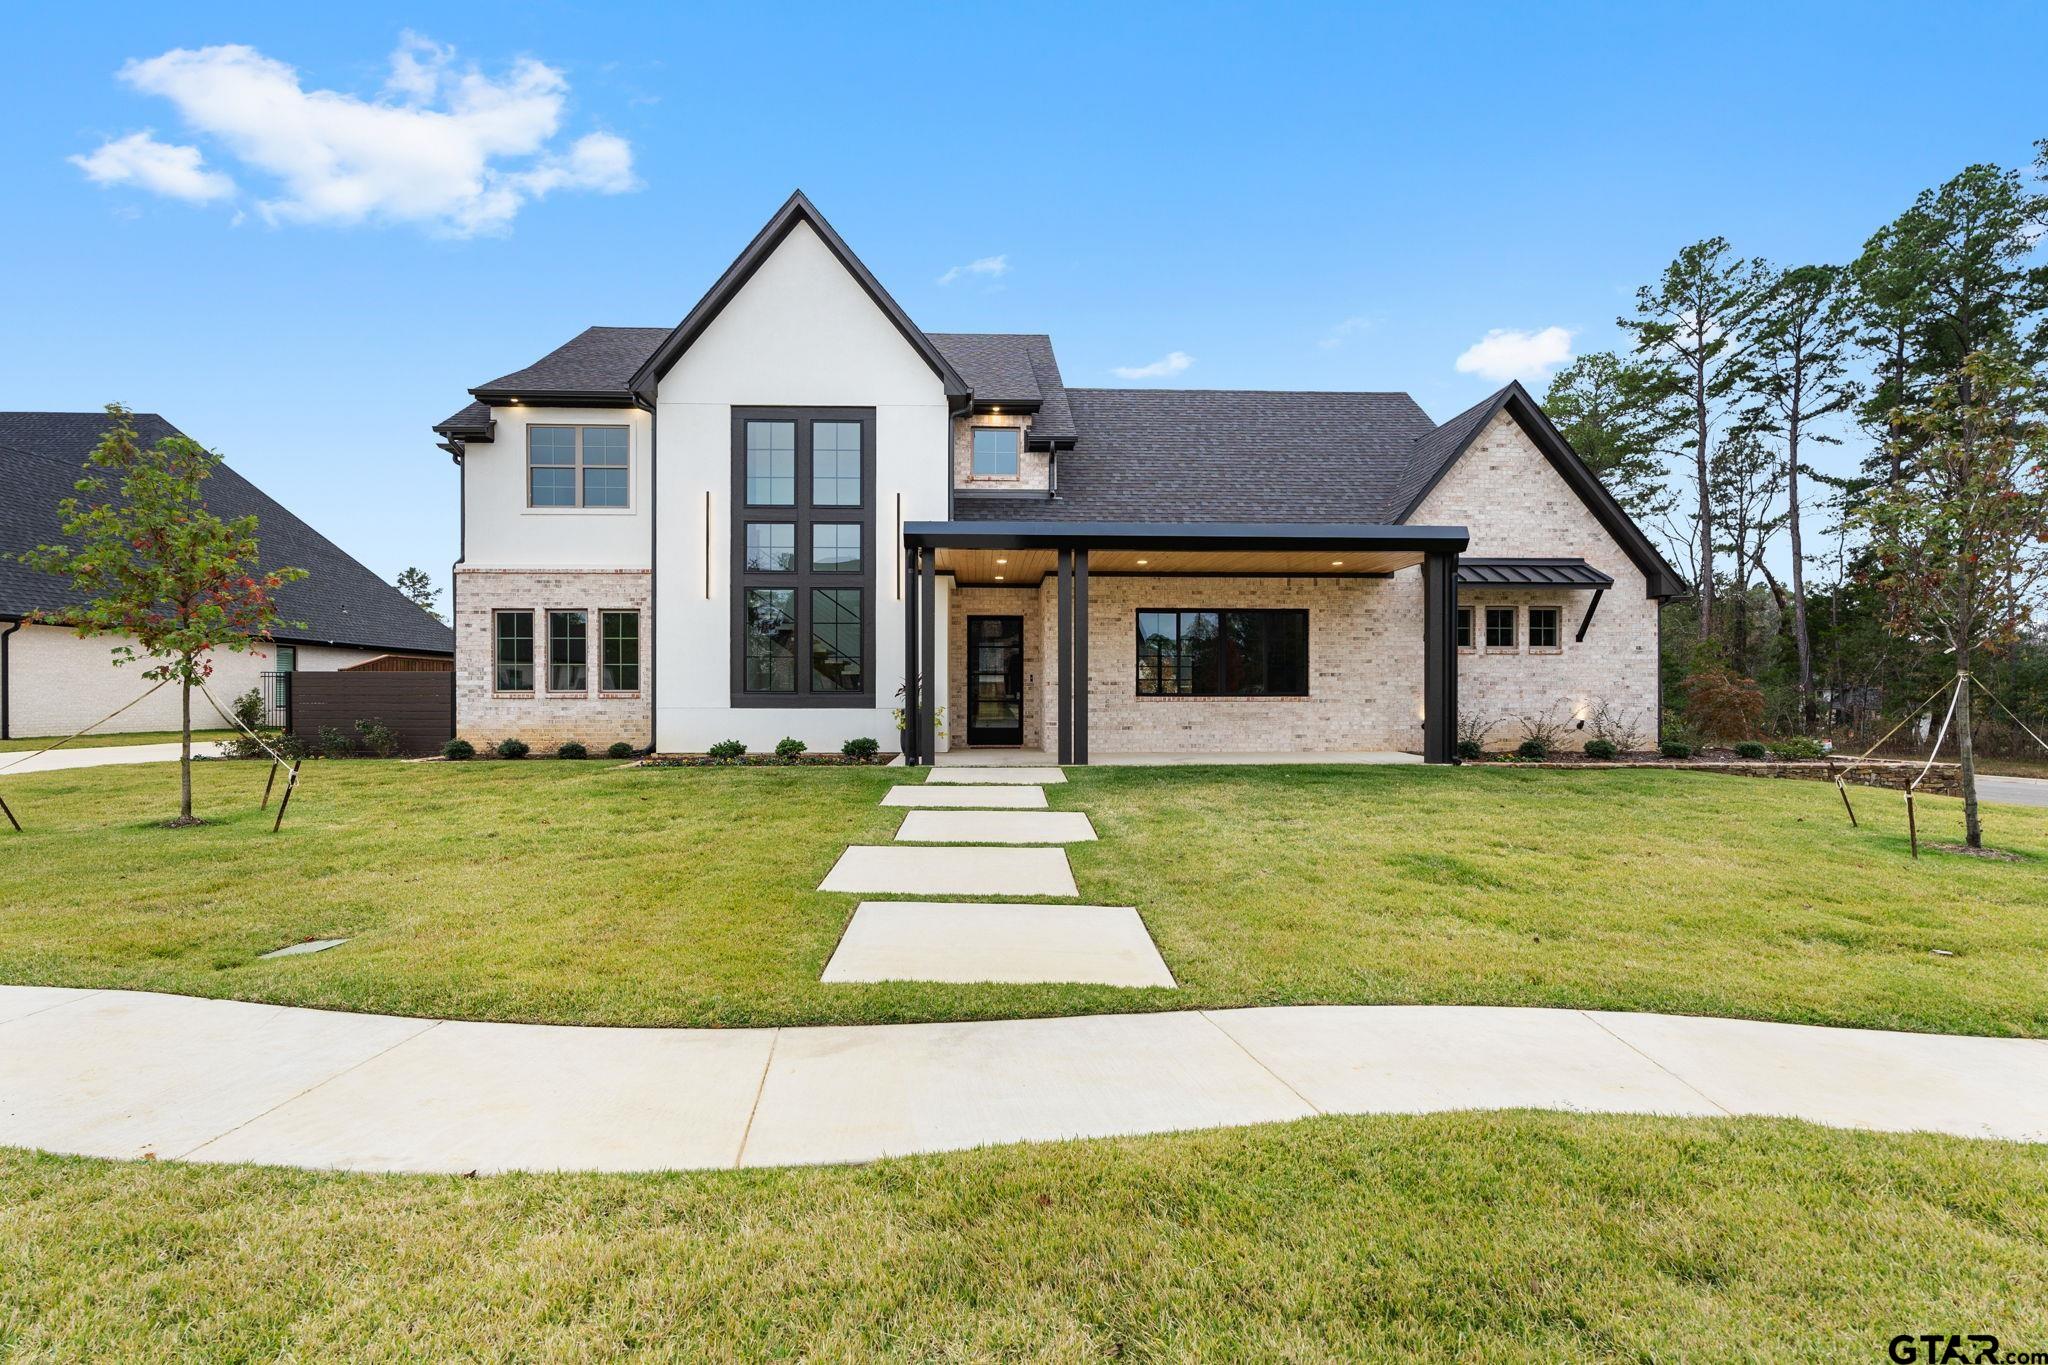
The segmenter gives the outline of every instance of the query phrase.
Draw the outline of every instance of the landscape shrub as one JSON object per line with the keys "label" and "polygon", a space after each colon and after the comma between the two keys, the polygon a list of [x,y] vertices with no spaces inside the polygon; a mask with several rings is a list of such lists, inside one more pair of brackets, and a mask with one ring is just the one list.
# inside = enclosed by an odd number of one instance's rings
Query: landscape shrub
{"label": "landscape shrub", "polygon": [[1734,751],[1738,757],[1747,760],[1760,760],[1765,758],[1769,752],[1763,743],[1753,740],[1747,740],[1737,743],[1734,747]]}
{"label": "landscape shrub", "polygon": [[319,741],[321,752],[325,757],[338,759],[352,757],[356,751],[356,737],[348,732],[336,727],[324,726],[319,728]]}
{"label": "landscape shrub", "polygon": [[1692,746],[1678,740],[1666,740],[1660,744],[1659,749],[1662,756],[1668,759],[1687,759],[1691,757],[1693,752]]}
{"label": "landscape shrub", "polygon": [[1620,753],[1614,741],[1597,737],[1586,742],[1583,751],[1588,758],[1601,761],[1613,761]]}
{"label": "landscape shrub", "polygon": [[1491,733],[1502,721],[1503,717],[1466,712],[1461,712],[1457,719],[1456,732],[1457,750],[1461,756],[1478,757],[1484,753],[1484,746]]}
{"label": "landscape shrub", "polygon": [[313,756],[315,747],[301,736],[287,733],[280,736],[271,742],[271,746],[280,756],[289,761],[296,762]]}
{"label": "landscape shrub", "polygon": [[1780,758],[1792,760],[1818,759],[1828,751],[1820,741],[1808,736],[1791,736],[1769,746],[1769,752]]}
{"label": "landscape shrub", "polygon": [[1519,743],[1515,751],[1518,757],[1531,760],[1544,760],[1550,756],[1551,746],[1549,740],[1536,735],[1532,735]]}
{"label": "landscape shrub", "polygon": [[1545,712],[1519,715],[1516,719],[1523,732],[1523,741],[1517,746],[1516,753],[1525,758],[1544,758],[1561,748],[1563,737],[1572,726],[1571,713],[1572,705],[1568,698],[1558,698]]}
{"label": "landscape shrub", "polygon": [[785,763],[795,763],[809,748],[805,742],[793,737],[785,737],[775,745],[776,758]]}
{"label": "landscape shrub", "polygon": [[469,741],[459,738],[455,738],[448,741],[442,748],[442,756],[446,759],[454,761],[465,761],[475,758],[476,749]]}
{"label": "landscape shrub", "polygon": [[845,741],[841,748],[841,755],[860,763],[865,763],[874,759],[879,751],[879,742],[872,737],[860,736]]}
{"label": "landscape shrub", "polygon": [[1597,740],[1611,745],[1618,755],[1633,752],[1642,748],[1646,736],[1640,711],[1625,712],[1616,706],[1602,699],[1594,705],[1587,718],[1587,725]]}
{"label": "landscape shrub", "polygon": [[1461,760],[1472,761],[1478,760],[1483,757],[1484,751],[1481,742],[1475,739],[1460,737],[1456,742],[1456,753]]}
{"label": "landscape shrub", "polygon": [[530,752],[530,746],[524,741],[514,738],[509,738],[500,742],[494,749],[500,759],[524,759]]}
{"label": "landscape shrub", "polygon": [[635,753],[634,746],[624,741],[617,741],[608,746],[606,751],[607,757],[616,760],[631,759]]}
{"label": "landscape shrub", "polygon": [[586,746],[578,742],[568,741],[559,746],[556,752],[557,759],[574,760],[587,759],[589,755]]}
{"label": "landscape shrub", "polygon": [[728,763],[737,761],[747,753],[747,747],[743,742],[736,740],[725,740],[712,745],[707,751],[709,757],[720,762]]}
{"label": "landscape shrub", "polygon": [[396,731],[375,719],[356,721],[355,726],[363,744],[375,757],[390,758],[398,754],[401,748],[400,738]]}
{"label": "landscape shrub", "polygon": [[1755,737],[1759,731],[1765,707],[1764,693],[1756,682],[1721,665],[1711,665],[1694,670],[1684,681],[1686,718],[1701,736],[1709,740],[1730,743]]}
{"label": "landscape shrub", "polygon": [[[264,727],[267,710],[259,689],[253,688],[233,699],[229,709],[238,726],[249,731],[260,732]],[[225,743],[225,748],[230,757],[248,759],[269,757],[262,744],[248,734],[238,732],[235,737]]]}

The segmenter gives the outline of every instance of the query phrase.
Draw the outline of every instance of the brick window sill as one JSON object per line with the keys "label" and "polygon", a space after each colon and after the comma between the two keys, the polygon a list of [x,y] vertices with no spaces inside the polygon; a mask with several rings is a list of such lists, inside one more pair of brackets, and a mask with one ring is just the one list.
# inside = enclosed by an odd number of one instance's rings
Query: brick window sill
{"label": "brick window sill", "polygon": [[1531,655],[1560,656],[1565,652],[1561,646],[1543,647],[1537,647],[1531,646],[1527,652]]}
{"label": "brick window sill", "polygon": [[637,691],[601,691],[597,694],[600,700],[639,700],[642,694]]}
{"label": "brick window sill", "polygon": [[531,691],[498,691],[494,690],[492,694],[494,699],[507,700],[533,700],[536,694]]}

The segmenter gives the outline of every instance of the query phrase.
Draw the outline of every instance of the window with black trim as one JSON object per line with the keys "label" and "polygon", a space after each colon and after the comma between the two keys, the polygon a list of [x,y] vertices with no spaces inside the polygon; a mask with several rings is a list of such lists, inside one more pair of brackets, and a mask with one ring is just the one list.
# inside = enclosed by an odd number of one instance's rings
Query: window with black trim
{"label": "window with black trim", "polygon": [[494,615],[495,690],[501,692],[526,692],[533,690],[533,611],[500,610]]}
{"label": "window with black trim", "polygon": [[611,692],[637,692],[640,686],[639,615],[638,611],[603,611],[601,615],[601,690]]}
{"label": "window with black trim", "polygon": [[1560,609],[1555,607],[1539,607],[1533,606],[1528,609],[1528,644],[1531,649],[1560,647]]}
{"label": "window with black trim", "polygon": [[1472,649],[1474,644],[1473,632],[1474,620],[1473,607],[1461,606],[1456,609],[1456,647],[1462,649]]}
{"label": "window with black trim", "polygon": [[1515,648],[1517,638],[1515,609],[1511,607],[1487,607],[1485,619],[1485,640],[1488,648]]}
{"label": "window with black trim", "polygon": [[548,645],[548,691],[560,693],[578,693],[587,691],[587,613],[581,610],[555,610],[548,613],[549,640]]}
{"label": "window with black trim", "polygon": [[623,426],[582,426],[532,425],[527,428],[529,469],[528,474],[529,508],[627,508],[630,503],[629,430]]}
{"label": "window with black trim", "polygon": [[1137,694],[1143,696],[1308,696],[1308,612],[1304,610],[1142,610],[1137,613]]}
{"label": "window with black trim", "polygon": [[739,706],[852,706],[872,704],[874,634],[873,558],[875,453],[872,409],[735,409],[733,413],[733,565],[735,581],[732,703]]}
{"label": "window with black trim", "polygon": [[972,432],[972,453],[971,472],[974,477],[1000,478],[1017,478],[1019,473],[1020,429],[1015,427],[975,427]]}

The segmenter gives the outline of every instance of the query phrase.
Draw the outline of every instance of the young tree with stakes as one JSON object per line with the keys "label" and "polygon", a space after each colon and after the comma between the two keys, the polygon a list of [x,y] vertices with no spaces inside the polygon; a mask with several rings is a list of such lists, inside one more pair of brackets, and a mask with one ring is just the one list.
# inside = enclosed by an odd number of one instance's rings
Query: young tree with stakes
{"label": "young tree with stakes", "polygon": [[2040,374],[2010,358],[1980,351],[1964,359],[1956,375],[1935,385],[1925,404],[1900,412],[1891,424],[1912,447],[1912,458],[1897,486],[1879,486],[1859,514],[1870,535],[1876,584],[1890,612],[1892,629],[1942,641],[1955,664],[1954,718],[1963,782],[1966,845],[1982,848],[1972,726],[1972,657],[1976,650],[2010,642],[2004,638],[2041,606],[2048,573],[2048,399]]}
{"label": "young tree with stakes", "polygon": [[116,403],[106,409],[113,423],[87,461],[87,471],[57,508],[68,544],[42,546],[21,556],[27,565],[69,579],[73,589],[87,600],[80,606],[36,615],[39,620],[72,627],[80,637],[115,635],[134,641],[112,648],[117,666],[147,657],[144,680],[179,684],[182,704],[181,797],[176,827],[200,823],[192,814],[191,755],[191,690],[212,674],[214,651],[245,652],[280,623],[274,595],[282,585],[305,576],[296,568],[261,569],[254,514],[223,521],[204,505],[204,484],[221,459],[182,435],[168,437],[145,449],[126,409]]}

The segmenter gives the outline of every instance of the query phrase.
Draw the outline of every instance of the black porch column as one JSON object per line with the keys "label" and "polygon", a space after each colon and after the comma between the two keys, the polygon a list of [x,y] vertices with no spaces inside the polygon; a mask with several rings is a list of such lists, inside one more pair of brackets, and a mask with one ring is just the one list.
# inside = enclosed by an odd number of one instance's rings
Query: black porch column
{"label": "black porch column", "polygon": [[915,767],[919,762],[920,713],[919,694],[922,683],[919,673],[918,592],[918,567],[921,550],[907,545],[904,552],[904,580],[902,590],[905,642],[903,723],[901,739],[904,763]]}
{"label": "black porch column", "polygon": [[1072,650],[1074,669],[1072,762],[1078,765],[1088,765],[1088,729],[1090,694],[1089,637],[1089,551],[1083,548],[1076,551],[1074,557],[1074,639]]}
{"label": "black porch column", "polygon": [[919,603],[921,621],[919,633],[920,677],[927,695],[925,704],[920,709],[919,753],[921,762],[928,765],[936,762],[936,716],[943,702],[937,695],[936,640],[936,549],[928,546],[923,553]]}
{"label": "black porch column", "polygon": [[1456,762],[1455,741],[1457,713],[1456,590],[1456,553],[1429,552],[1423,564],[1425,651],[1424,706],[1424,762],[1439,764]]}
{"label": "black porch column", "polygon": [[1056,632],[1056,704],[1057,762],[1064,766],[1073,762],[1074,716],[1073,655],[1073,551],[1062,547],[1057,553],[1056,566],[1057,625]]}

